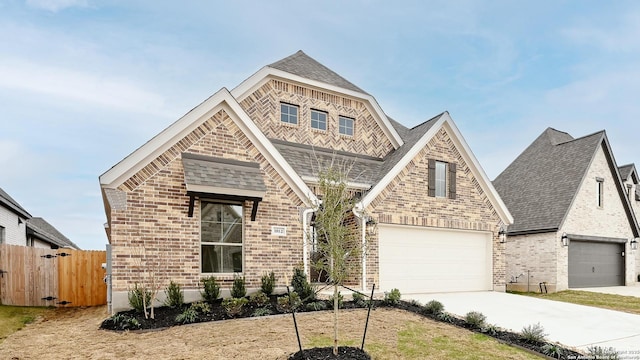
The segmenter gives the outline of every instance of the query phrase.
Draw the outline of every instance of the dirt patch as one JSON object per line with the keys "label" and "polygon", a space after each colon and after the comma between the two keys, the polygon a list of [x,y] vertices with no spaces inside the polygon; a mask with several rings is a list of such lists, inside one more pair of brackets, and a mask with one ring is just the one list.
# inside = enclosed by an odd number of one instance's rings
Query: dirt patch
{"label": "dirt patch", "polygon": [[[143,332],[118,332],[99,330],[100,323],[107,317],[106,307],[58,309],[54,314],[32,324],[8,337],[0,346],[0,358],[20,360],[29,359],[175,359],[287,359],[289,355],[298,351],[293,322],[290,315],[283,315],[210,322],[174,327],[163,330]],[[433,321],[412,313],[397,309],[380,308],[372,312],[365,350],[375,359],[403,359],[402,355],[395,352],[402,340],[397,336],[407,329],[407,324],[422,324],[421,336],[438,336],[454,340],[455,344],[448,348],[465,348],[465,342],[473,336],[466,330]],[[332,313],[327,311],[297,314],[303,348],[314,347],[333,336]],[[367,312],[361,309],[340,311],[340,345],[359,346]],[[518,359],[529,359],[528,355],[492,344],[488,357],[478,356],[479,359],[507,358]],[[493,353],[496,351],[507,351],[503,354]]]}

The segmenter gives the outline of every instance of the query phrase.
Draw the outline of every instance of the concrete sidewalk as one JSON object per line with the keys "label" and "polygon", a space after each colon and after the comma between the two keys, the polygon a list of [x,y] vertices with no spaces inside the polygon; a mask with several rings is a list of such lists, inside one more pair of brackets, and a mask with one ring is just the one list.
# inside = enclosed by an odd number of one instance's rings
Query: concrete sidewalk
{"label": "concrete sidewalk", "polygon": [[403,299],[416,300],[423,304],[434,299],[443,303],[446,311],[463,317],[468,311],[479,311],[487,317],[487,322],[515,332],[520,332],[524,326],[540,323],[548,334],[547,339],[574,348],[585,350],[590,346],[612,347],[619,351],[622,359],[640,359],[640,316],[621,312],[592,307],[498,292],[470,292],[466,293],[444,293],[403,295]]}

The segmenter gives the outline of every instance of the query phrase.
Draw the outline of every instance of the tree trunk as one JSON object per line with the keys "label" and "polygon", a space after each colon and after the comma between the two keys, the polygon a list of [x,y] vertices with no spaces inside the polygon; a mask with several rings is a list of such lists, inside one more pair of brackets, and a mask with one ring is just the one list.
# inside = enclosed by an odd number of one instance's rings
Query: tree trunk
{"label": "tree trunk", "polygon": [[334,344],[333,353],[336,357],[338,354],[338,309],[339,305],[338,286],[337,284],[334,284]]}

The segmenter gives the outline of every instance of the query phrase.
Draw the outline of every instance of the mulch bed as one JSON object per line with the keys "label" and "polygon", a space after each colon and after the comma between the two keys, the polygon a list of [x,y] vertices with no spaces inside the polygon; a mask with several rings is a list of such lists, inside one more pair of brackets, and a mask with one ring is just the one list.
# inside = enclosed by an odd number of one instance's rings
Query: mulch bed
{"label": "mulch bed", "polygon": [[333,347],[326,347],[324,348],[318,348],[306,349],[301,352],[299,351],[291,355],[288,359],[291,360],[329,360],[333,359],[356,360],[370,360],[371,358],[367,353],[358,348],[352,347],[338,347],[338,355],[333,355]]}
{"label": "mulch bed", "polygon": [[[121,312],[103,321],[100,327],[101,329],[118,331],[162,329],[173,326],[183,325],[183,323],[176,321],[176,317],[189,308],[190,304],[186,304],[181,307],[173,308],[162,306],[154,309],[155,319],[145,318],[144,314],[132,310]],[[545,355],[542,348],[546,343],[534,343],[523,340],[517,333],[496,329],[492,332],[485,332],[468,324],[465,320],[454,316],[439,317],[425,312],[424,307],[412,302],[401,301],[393,305],[388,304],[381,300],[373,300],[373,307],[394,307],[423,316],[435,321],[445,322],[455,326],[463,328],[492,337],[504,343],[543,355]],[[203,313],[198,311],[190,323],[195,323],[243,318],[258,316],[255,312],[259,309],[268,309],[271,315],[287,313],[277,305],[278,296],[269,296],[268,303],[260,307],[250,302],[245,305],[240,313],[233,316],[229,315],[222,305],[221,298],[209,304],[209,312]],[[292,354],[290,360],[304,359],[312,360],[329,359],[370,359],[369,355],[358,348],[350,347],[341,347],[339,356],[334,356],[331,347],[308,349]],[[583,354],[557,345],[561,353],[560,359],[573,359],[580,358]],[[365,307],[363,303],[357,304],[350,301],[343,303],[343,308],[350,309]],[[295,312],[316,311],[302,304]],[[317,301],[324,302],[324,309],[332,309],[334,303],[327,301]]]}

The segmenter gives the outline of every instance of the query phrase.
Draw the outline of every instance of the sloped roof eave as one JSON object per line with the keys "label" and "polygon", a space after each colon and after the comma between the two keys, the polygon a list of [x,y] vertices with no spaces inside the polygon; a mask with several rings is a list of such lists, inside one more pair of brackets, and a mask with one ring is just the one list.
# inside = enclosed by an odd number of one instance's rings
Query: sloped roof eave
{"label": "sloped roof eave", "polygon": [[188,133],[192,128],[208,118],[216,112],[223,109],[227,112],[241,129],[250,139],[267,160],[285,180],[298,196],[302,202],[309,206],[317,202],[317,198],[279,153],[273,145],[251,120],[236,100],[226,88],[222,88],[212,96],[175,122],[106,172],[100,176],[101,187],[116,188],[171,146],[179,139]]}
{"label": "sloped roof eave", "polygon": [[358,205],[359,209],[366,209],[407,165],[443,126],[448,126],[451,136],[460,152],[471,167],[481,186],[494,206],[502,222],[506,225],[513,224],[513,218],[506,206],[500,197],[477,160],[452,119],[446,111],[412,147],[378,183],[366,194]]}

